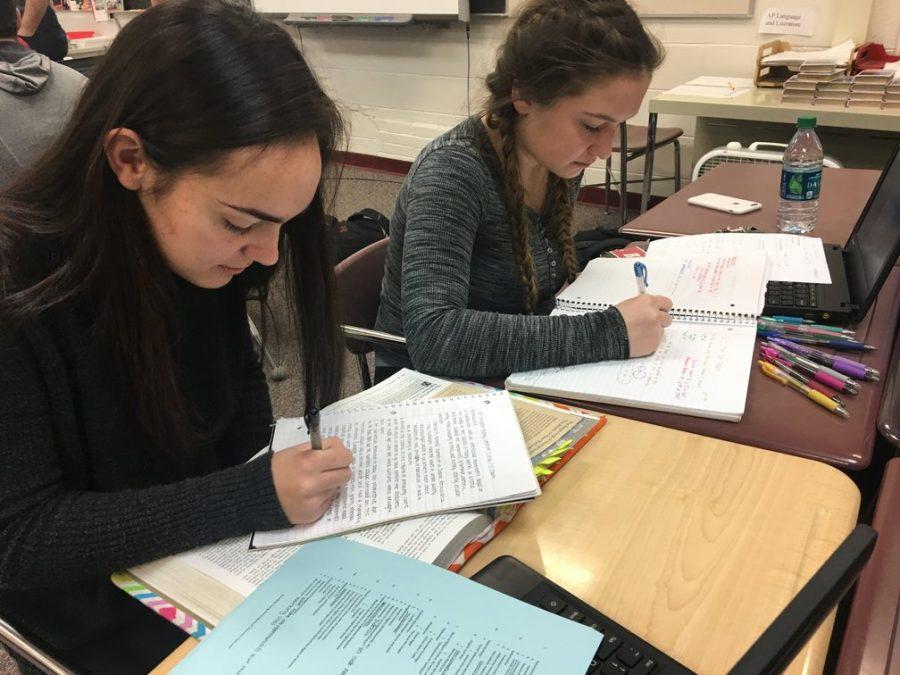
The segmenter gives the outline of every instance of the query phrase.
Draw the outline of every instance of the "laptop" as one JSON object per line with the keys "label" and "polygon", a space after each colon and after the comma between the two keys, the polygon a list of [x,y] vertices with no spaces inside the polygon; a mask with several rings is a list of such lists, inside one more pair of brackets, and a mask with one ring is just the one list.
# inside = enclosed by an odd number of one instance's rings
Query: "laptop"
{"label": "laptop", "polygon": [[[602,633],[602,641],[587,671],[588,675],[689,675],[692,671],[542,575],[511,556],[501,556],[473,576],[472,580],[514,597],[595,629]],[[782,672],[854,583],[871,554],[877,538],[876,530],[866,525],[857,526],[729,671],[729,675],[756,675]]]}
{"label": "laptop", "polygon": [[777,315],[795,316],[831,324],[855,323],[864,318],[888,276],[900,253],[900,164],[897,160],[898,148],[895,148],[852,232],[845,248],[831,244],[823,244],[832,284],[784,282],[768,282],[764,312],[767,316]]}

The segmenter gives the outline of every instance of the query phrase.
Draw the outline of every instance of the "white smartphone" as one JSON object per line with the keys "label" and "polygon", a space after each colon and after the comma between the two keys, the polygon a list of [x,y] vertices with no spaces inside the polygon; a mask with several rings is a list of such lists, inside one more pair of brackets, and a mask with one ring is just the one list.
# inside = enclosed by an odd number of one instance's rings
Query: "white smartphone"
{"label": "white smartphone", "polygon": [[761,209],[761,203],[714,193],[705,193],[688,198],[687,203],[694,205],[734,214],[744,214]]}

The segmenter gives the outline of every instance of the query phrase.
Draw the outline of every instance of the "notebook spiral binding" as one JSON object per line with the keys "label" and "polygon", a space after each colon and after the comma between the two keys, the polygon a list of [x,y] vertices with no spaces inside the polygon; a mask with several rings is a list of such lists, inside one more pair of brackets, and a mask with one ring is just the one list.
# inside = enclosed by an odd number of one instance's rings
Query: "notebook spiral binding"
{"label": "notebook spiral binding", "polygon": [[[757,316],[751,313],[707,310],[698,310],[674,307],[669,313],[672,318],[680,322],[719,325],[732,325],[737,326],[756,325]],[[576,303],[558,299],[557,306],[565,310],[584,311],[605,311],[613,306],[606,303],[598,303],[585,301]]]}

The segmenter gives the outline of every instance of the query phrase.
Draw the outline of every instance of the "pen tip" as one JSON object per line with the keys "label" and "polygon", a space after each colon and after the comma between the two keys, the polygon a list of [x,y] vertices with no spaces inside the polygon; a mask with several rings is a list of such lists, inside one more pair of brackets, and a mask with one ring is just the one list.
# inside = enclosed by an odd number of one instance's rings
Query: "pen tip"
{"label": "pen tip", "polygon": [[835,412],[844,418],[849,418],[849,413],[844,407],[840,406],[836,406],[835,408]]}

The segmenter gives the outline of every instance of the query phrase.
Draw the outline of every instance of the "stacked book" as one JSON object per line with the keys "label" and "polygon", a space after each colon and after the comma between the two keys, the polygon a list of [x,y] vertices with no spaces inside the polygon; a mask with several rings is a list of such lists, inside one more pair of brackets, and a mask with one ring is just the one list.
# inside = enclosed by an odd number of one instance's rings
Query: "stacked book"
{"label": "stacked book", "polygon": [[782,102],[806,104],[813,104],[818,94],[819,87],[839,81],[844,77],[845,69],[830,61],[814,60],[808,60],[801,64],[798,74],[789,78],[783,85]]}
{"label": "stacked book", "polygon": [[787,80],[784,84],[781,101],[785,103],[816,105],[835,105],[843,107],[900,108],[900,80],[895,82],[894,71],[884,70],[865,70],[852,77],[844,75],[842,70],[834,68],[828,64],[804,63],[801,67],[801,71]]}
{"label": "stacked book", "polygon": [[883,70],[864,70],[855,76],[852,81],[850,93],[847,103],[847,107],[882,107],[887,87],[893,80],[895,72]]}

